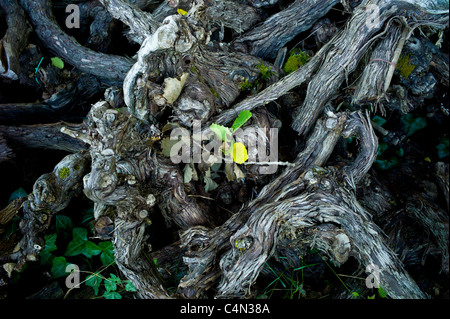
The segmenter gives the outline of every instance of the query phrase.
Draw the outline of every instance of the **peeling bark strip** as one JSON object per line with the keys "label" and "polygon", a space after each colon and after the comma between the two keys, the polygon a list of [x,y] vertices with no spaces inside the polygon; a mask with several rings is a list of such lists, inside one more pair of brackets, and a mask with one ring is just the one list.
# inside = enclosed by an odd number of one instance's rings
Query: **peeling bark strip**
{"label": "peeling bark strip", "polygon": [[386,37],[376,46],[370,58],[369,62],[365,67],[360,80],[354,93],[352,103],[359,104],[368,104],[375,105],[375,108],[383,98],[385,93],[384,89],[386,80],[386,76],[389,69],[393,62],[394,53],[401,36],[402,30],[402,25],[392,24],[392,26],[388,29]]}
{"label": "peeling bark strip", "polygon": [[260,25],[247,32],[233,42],[234,45],[237,49],[265,59],[271,59],[275,58],[278,51],[282,47],[296,36],[301,33],[311,28],[314,23],[323,16],[335,5],[340,2],[337,0],[297,0],[286,9],[275,14],[266,20]]}
{"label": "peeling bark strip", "polygon": [[60,58],[84,72],[95,75],[101,78],[120,80],[124,79],[132,64],[127,58],[95,52],[82,46],[72,37],[68,35],[59,27],[54,18],[49,0],[20,0],[20,3],[27,12],[35,29],[34,29],[41,41]]}

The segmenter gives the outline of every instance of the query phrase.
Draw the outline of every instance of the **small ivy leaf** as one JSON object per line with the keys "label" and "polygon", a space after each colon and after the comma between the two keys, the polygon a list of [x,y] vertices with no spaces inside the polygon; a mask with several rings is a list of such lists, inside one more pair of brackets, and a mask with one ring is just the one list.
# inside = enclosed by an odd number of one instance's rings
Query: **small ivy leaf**
{"label": "small ivy leaf", "polygon": [[395,157],[393,157],[389,159],[377,159],[375,162],[376,167],[382,170],[389,170],[395,167],[400,166],[400,161]]}
{"label": "small ivy leaf", "polygon": [[417,131],[426,127],[427,123],[425,118],[421,117],[414,118],[412,114],[409,113],[403,116],[402,117],[402,121],[404,125],[405,131],[407,134],[407,136],[410,136]]}
{"label": "small ivy leaf", "polygon": [[73,227],[71,219],[69,217],[62,215],[57,215],[56,218],[56,229],[57,233],[69,233],[71,232]]}
{"label": "small ivy leaf", "polygon": [[117,283],[121,283],[121,279],[115,275],[111,273],[110,274],[110,280],[111,280]]}
{"label": "small ivy leaf", "polygon": [[223,141],[227,142],[231,141],[231,132],[229,128],[224,126],[214,123],[210,125],[210,130],[214,133],[215,133],[218,138]]}
{"label": "small ivy leaf", "polygon": [[171,148],[177,143],[178,143],[178,140],[174,140],[169,138],[164,138],[163,140],[162,138],[161,144],[162,154],[166,157],[170,157]]}
{"label": "small ivy leaf", "polygon": [[380,286],[378,289],[378,293],[381,298],[386,298],[387,294],[387,292]]}
{"label": "small ivy leaf", "polygon": [[45,244],[43,249],[40,253],[40,264],[43,265],[51,265],[53,261],[54,257],[51,253],[51,252],[56,250],[57,249],[56,242],[57,235],[58,234],[55,233],[45,236]]}
{"label": "small ivy leaf", "polygon": [[114,253],[114,249],[113,245],[111,241],[106,241],[104,242],[100,242],[98,246],[102,251],[100,258],[101,261],[104,266],[107,266],[115,263]]}
{"label": "small ivy leaf", "polygon": [[94,243],[90,241],[86,241],[85,244],[84,250],[86,250],[82,253],[87,257],[89,257],[97,255],[103,252],[102,251],[95,243]]}
{"label": "small ivy leaf", "polygon": [[234,167],[235,163],[225,163],[225,174],[228,180],[228,181],[232,181],[236,179],[236,175],[234,171]]}
{"label": "small ivy leaf", "polygon": [[179,8],[177,9],[177,13],[183,16],[184,16],[188,13],[184,10]]}
{"label": "small ivy leaf", "polygon": [[12,193],[8,201],[8,203],[9,203],[18,198],[25,197],[28,195],[25,190],[24,188],[20,187]]}
{"label": "small ivy leaf", "polygon": [[57,248],[56,244],[57,234],[55,233],[53,233],[46,236],[45,237],[45,245],[43,251],[52,252],[50,251],[55,251]]}
{"label": "small ivy leaf", "polygon": [[161,132],[164,133],[168,131],[178,127],[178,124],[176,123],[169,122],[165,124],[162,129]]}
{"label": "small ivy leaf", "polygon": [[218,186],[218,184],[214,181],[213,181],[211,177],[211,173],[210,168],[205,172],[204,176],[205,190],[206,192],[215,190]]}
{"label": "small ivy leaf", "polygon": [[73,239],[68,245],[65,254],[65,256],[74,256],[80,254],[82,254],[86,252],[85,247],[87,239],[87,229],[83,228],[74,228],[72,234],[73,232]]}
{"label": "small ivy leaf", "polygon": [[110,292],[113,291],[117,290],[117,285],[115,280],[110,279],[106,279],[104,283],[106,291]]}
{"label": "small ivy leaf", "polygon": [[126,291],[132,292],[136,292],[137,291],[133,284],[132,285],[131,281],[127,280],[129,281],[126,281],[126,283],[125,287]]}
{"label": "small ivy leaf", "polygon": [[245,175],[239,167],[239,166],[234,163],[233,162],[234,168],[234,172],[237,180],[241,180],[241,179],[245,178]]}
{"label": "small ivy leaf", "polygon": [[379,125],[379,126],[383,126],[386,122],[386,119],[383,118],[377,115],[373,117],[372,121]]}
{"label": "small ivy leaf", "polygon": [[446,157],[449,156],[449,139],[444,137],[436,147],[438,153],[438,157],[441,159]]}
{"label": "small ivy leaf", "polygon": [[243,125],[252,117],[252,113],[248,110],[243,110],[245,111],[241,111],[240,113],[233,123],[231,127],[231,129],[233,132],[235,131]]}
{"label": "small ivy leaf", "polygon": [[85,285],[92,287],[94,291],[95,295],[98,295],[99,288],[102,281],[102,278],[99,276],[95,274],[88,276],[85,283],[87,284]]}
{"label": "small ivy leaf", "polygon": [[65,276],[69,274],[70,273],[66,272],[67,267],[69,264],[64,257],[60,256],[62,257],[56,257],[53,259],[51,271],[52,275],[52,278],[57,278]]}
{"label": "small ivy leaf", "polygon": [[383,143],[379,143],[378,147],[377,156],[381,156],[386,150],[388,147],[388,145],[386,143],[382,142]]}
{"label": "small ivy leaf", "polygon": [[192,179],[193,175],[193,171],[190,165],[188,164],[186,164],[184,170],[184,183],[189,183]]}
{"label": "small ivy leaf", "polygon": [[106,291],[103,295],[104,298],[107,299],[121,299],[122,297],[119,293],[115,292],[110,292]]}
{"label": "small ivy leaf", "polygon": [[85,211],[83,216],[82,223],[85,223],[93,219],[94,219],[94,209],[92,208],[90,208]]}
{"label": "small ivy leaf", "polygon": [[209,177],[204,177],[205,187],[205,191],[207,192],[215,190],[218,186],[218,184]]}
{"label": "small ivy leaf", "polygon": [[233,151],[232,154],[234,162],[241,164],[248,160],[248,155],[246,147],[242,143],[238,142],[239,143],[234,143],[233,147]]}
{"label": "small ivy leaf", "polygon": [[63,69],[64,67],[64,62],[58,57],[54,57],[50,59],[52,60],[51,61],[52,65],[60,69]]}

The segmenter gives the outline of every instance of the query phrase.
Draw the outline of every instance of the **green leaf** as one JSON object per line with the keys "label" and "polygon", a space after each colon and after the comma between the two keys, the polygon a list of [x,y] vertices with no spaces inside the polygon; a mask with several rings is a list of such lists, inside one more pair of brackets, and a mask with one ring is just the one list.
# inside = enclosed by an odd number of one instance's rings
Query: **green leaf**
{"label": "green leaf", "polygon": [[137,291],[133,284],[132,285],[131,281],[127,280],[129,281],[126,281],[126,283],[125,287],[126,291],[132,292],[136,292]]}
{"label": "green leaf", "polygon": [[43,249],[43,251],[52,252],[50,251],[55,251],[57,248],[56,244],[57,234],[55,233],[53,233],[46,236],[45,237],[45,245]]}
{"label": "green leaf", "polygon": [[206,192],[212,191],[216,189],[218,186],[218,184],[209,177],[204,177],[205,186],[204,188]]}
{"label": "green leaf", "polygon": [[110,274],[110,280],[111,280],[119,284],[123,281],[118,277],[115,275],[111,273]]}
{"label": "green leaf", "polygon": [[87,284],[85,285],[92,287],[95,293],[95,295],[98,295],[99,288],[102,281],[102,279],[99,275],[95,274],[88,276],[85,283]]}
{"label": "green leaf", "polygon": [[357,292],[352,292],[352,295],[354,298],[358,298],[359,297],[359,293]]}
{"label": "green leaf", "polygon": [[89,257],[97,255],[103,252],[102,251],[95,243],[94,243],[90,241],[86,241],[85,244],[85,251],[82,253],[87,257]]}
{"label": "green leaf", "polygon": [[172,146],[173,146],[180,141],[168,138],[164,138],[163,140],[162,138],[161,144],[162,154],[166,157],[170,157],[170,153]]}
{"label": "green leaf", "polygon": [[57,233],[69,233],[72,231],[73,227],[73,225],[71,220],[69,217],[62,215],[57,215],[56,218],[56,229]]}
{"label": "green leaf", "polygon": [[100,242],[98,246],[102,251],[101,255],[100,256],[101,261],[104,266],[107,266],[115,263],[114,253],[114,249],[113,245],[111,241],[107,241],[103,242]]}
{"label": "green leaf", "polygon": [[378,293],[381,298],[386,298],[387,294],[387,292],[383,290],[384,289],[380,286],[378,289]]}
{"label": "green leaf", "polygon": [[57,278],[61,277],[66,276],[70,273],[65,271],[67,270],[66,269],[69,264],[66,260],[65,257],[56,257],[53,259],[51,271],[52,275],[52,278]]}
{"label": "green leaf", "polygon": [[86,252],[85,248],[87,239],[87,229],[83,228],[74,228],[73,231],[73,239],[68,245],[65,254],[65,256],[74,256]]}
{"label": "green leaf", "polygon": [[40,254],[40,264],[44,266],[48,266],[52,264],[54,257],[55,259],[54,255],[47,251],[41,251]]}
{"label": "green leaf", "polygon": [[389,170],[396,167],[400,165],[400,161],[395,157],[393,157],[389,159],[377,159],[375,162],[376,167],[382,170]]}
{"label": "green leaf", "polygon": [[210,125],[210,128],[213,133],[215,133],[218,138],[223,141],[228,142],[231,140],[231,132],[229,128],[224,126],[214,123]]}
{"label": "green leaf", "polygon": [[90,208],[86,210],[83,215],[82,222],[83,224],[93,219],[94,219],[94,212],[93,208]]}
{"label": "green leaf", "polygon": [[64,67],[64,63],[61,59],[57,57],[53,57],[52,59],[51,57],[51,61],[52,65],[60,69],[63,69]]}
{"label": "green leaf", "polygon": [[235,131],[243,125],[252,117],[252,113],[248,110],[243,110],[245,111],[241,111],[240,113],[233,123],[231,127],[231,129],[233,132]]}
{"label": "green leaf", "polygon": [[24,188],[20,187],[21,188],[16,189],[11,195],[8,201],[8,203],[9,203],[18,198],[25,197],[28,195]]}
{"label": "green leaf", "polygon": [[190,165],[188,164],[186,164],[184,170],[184,183],[189,183],[192,179],[193,175],[193,171]]}
{"label": "green leaf", "polygon": [[425,118],[421,117],[413,118],[415,117],[411,114],[409,113],[402,116],[402,121],[404,125],[405,131],[408,137],[409,136],[410,136],[417,131],[426,127],[427,123]]}
{"label": "green leaf", "polygon": [[383,118],[377,115],[373,117],[372,121],[379,125],[380,126],[384,125],[386,123],[386,119]]}
{"label": "green leaf", "polygon": [[383,143],[379,143],[378,148],[377,156],[381,156],[388,147],[388,145],[386,143],[382,142]]}
{"label": "green leaf", "polygon": [[40,264],[43,265],[51,265],[53,261],[54,257],[51,253],[51,252],[56,250],[57,249],[56,242],[57,235],[58,234],[55,233],[45,236],[45,245],[43,249],[40,253]]}
{"label": "green leaf", "polygon": [[441,143],[437,145],[436,148],[438,152],[438,157],[441,159],[446,157],[449,156],[449,139],[447,138],[442,138],[440,142]]}
{"label": "green leaf", "polygon": [[368,296],[367,299],[375,299],[375,294],[372,296]]}
{"label": "green leaf", "polygon": [[[105,287],[105,288],[108,292],[117,290],[117,280],[115,275],[111,274],[110,273],[111,278],[106,279],[104,283]],[[111,277],[114,276],[115,278]],[[119,280],[120,282],[120,279]]]}
{"label": "green leaf", "polygon": [[115,292],[110,292],[106,291],[103,295],[105,299],[121,299],[122,297],[119,293]]}

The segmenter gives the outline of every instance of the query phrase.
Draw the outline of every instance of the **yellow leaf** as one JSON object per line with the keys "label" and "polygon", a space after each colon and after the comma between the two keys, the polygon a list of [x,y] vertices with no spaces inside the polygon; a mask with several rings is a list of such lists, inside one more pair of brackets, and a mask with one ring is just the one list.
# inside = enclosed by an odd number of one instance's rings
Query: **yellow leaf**
{"label": "yellow leaf", "polygon": [[234,143],[233,147],[233,151],[232,153],[233,159],[236,163],[241,164],[248,160],[248,155],[246,147],[241,143]]}
{"label": "yellow leaf", "polygon": [[185,16],[187,13],[187,12],[183,10],[178,8],[177,11],[178,14]]}

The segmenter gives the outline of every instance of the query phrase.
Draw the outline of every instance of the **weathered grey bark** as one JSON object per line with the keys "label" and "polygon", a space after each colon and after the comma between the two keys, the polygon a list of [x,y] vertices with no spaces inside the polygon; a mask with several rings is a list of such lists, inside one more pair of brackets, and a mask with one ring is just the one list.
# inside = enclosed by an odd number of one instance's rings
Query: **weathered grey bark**
{"label": "weathered grey bark", "polygon": [[[323,64],[313,79],[309,82],[306,96],[295,117],[292,128],[302,135],[307,133],[325,106],[333,97],[339,87],[350,73],[354,70],[374,39],[376,34],[388,20],[395,16],[408,17],[419,9],[420,17],[416,16],[409,21],[413,25],[428,24],[443,28],[448,22],[448,1],[431,1],[427,3],[416,1],[401,1],[371,0],[362,2],[355,10],[351,18],[347,23],[345,29],[337,34],[330,41],[333,47],[328,51]],[[378,14],[376,19],[371,18],[373,13],[367,8],[376,8]]]}
{"label": "weathered grey bark", "polygon": [[417,222],[423,225],[427,232],[429,232],[434,238],[441,251],[442,261],[442,270],[448,274],[449,270],[449,253],[448,249],[449,227],[449,220],[448,213],[441,209],[434,203],[422,198],[419,199],[411,198],[407,205],[406,209],[409,215],[413,217]]}
{"label": "weathered grey bark", "polygon": [[25,16],[25,12],[23,10],[18,4],[16,0],[0,0],[0,6],[7,14],[7,21],[8,29],[5,35],[0,42],[0,77],[12,80],[18,80],[20,73],[20,66],[19,57],[21,52],[28,43],[28,37],[31,32],[31,28]]}
{"label": "weathered grey bark", "polygon": [[394,53],[400,40],[402,32],[402,26],[393,23],[391,27],[388,30],[386,35],[374,49],[371,55],[368,63],[365,67],[353,96],[352,103],[363,105],[368,104],[374,106],[374,111],[376,111],[377,106],[384,97],[384,90],[386,79],[386,77],[391,66],[395,66],[395,62],[393,62]]}
{"label": "weathered grey bark", "polygon": [[15,270],[20,271],[27,261],[34,261],[38,260],[40,252],[44,247],[43,232],[49,227],[52,217],[58,212],[67,207],[73,195],[81,190],[82,184],[81,185],[82,177],[87,171],[89,155],[87,152],[68,155],[55,166],[53,172],[45,174],[38,178],[33,187],[33,192],[29,194],[26,201],[22,204],[24,213],[19,226],[23,236],[19,243],[19,250],[12,253],[10,259],[15,262]]}
{"label": "weathered grey bark", "polygon": [[[187,16],[176,15],[166,18],[165,23],[154,33],[144,41],[138,53],[138,59],[124,80],[124,96],[125,102],[131,114],[146,122],[156,123],[159,115],[164,109],[174,108],[176,117],[186,126],[191,126],[187,123],[195,119],[206,122],[214,110],[231,105],[241,92],[240,84],[245,80],[253,82],[261,75],[261,71],[256,66],[261,65],[272,68],[273,72],[272,78],[276,78],[275,67],[250,55],[229,52],[223,48],[215,48],[207,45],[209,41],[209,33],[208,26],[204,24],[196,10],[191,10]],[[195,87],[192,91],[200,91],[193,100],[189,87]],[[196,26],[195,32],[190,28],[188,22]]]}
{"label": "weathered grey bark", "polygon": [[150,13],[143,11],[136,6],[125,1],[121,0],[100,0],[100,1],[114,18],[121,20],[125,24],[130,27],[130,31],[129,36],[136,42],[140,44],[144,41],[144,39],[154,33],[160,25],[153,17]]}
{"label": "weathered grey bark", "polygon": [[70,152],[78,152],[86,149],[86,145],[83,143],[64,134],[60,131],[62,127],[67,126],[71,127],[73,129],[77,129],[80,125],[70,124],[60,122],[60,123],[36,125],[18,126],[8,126],[0,125],[0,132],[9,142],[21,147],[50,149],[59,150]]}
{"label": "weathered grey bark", "polygon": [[314,23],[323,16],[335,5],[340,1],[334,0],[297,0],[288,7],[288,8],[273,15],[258,26],[252,29],[236,39],[233,43],[236,49],[259,57],[265,59],[272,59],[276,57],[277,51],[299,34],[311,28]]}
{"label": "weathered grey bark", "polygon": [[[104,100],[93,105],[84,123],[78,125],[62,124],[22,127],[0,126],[0,132],[10,141],[23,142],[23,136],[33,137],[40,147],[56,147],[74,152],[89,147],[89,153],[77,153],[63,159],[52,172],[39,178],[23,207],[24,219],[20,226],[24,236],[17,251],[8,258],[16,263],[14,267],[19,270],[27,260],[36,260],[42,245],[42,235],[52,215],[66,206],[72,195],[81,189],[81,179],[85,195],[95,203],[95,219],[107,212],[106,205],[113,206],[115,259],[120,270],[136,287],[140,298],[205,297],[208,289],[218,284],[217,297],[252,297],[252,286],[260,274],[266,261],[272,256],[285,254],[295,259],[301,250],[295,244],[317,248],[338,266],[346,262],[350,255],[355,257],[362,268],[371,264],[379,267],[381,284],[391,298],[422,298],[426,297],[404,269],[400,259],[387,244],[383,233],[373,221],[370,213],[381,210],[380,216],[389,208],[387,196],[377,203],[367,202],[374,197],[374,190],[363,200],[357,200],[357,189],[370,178],[367,174],[377,154],[378,142],[368,115],[360,111],[337,113],[328,105],[336,91],[379,35],[382,25],[397,15],[408,17],[411,24],[420,24],[415,18],[425,18],[425,22],[440,28],[448,19],[448,12],[437,11],[441,2],[430,0],[426,9],[420,1],[365,0],[356,10],[345,29],[324,45],[306,65],[255,95],[233,106],[234,101],[241,95],[240,85],[244,79],[252,82],[261,77],[260,65],[275,67],[251,55],[231,52],[229,48],[210,43],[210,21],[218,24],[218,18],[202,14],[215,6],[203,1],[170,1],[189,11],[186,16],[176,15],[166,18],[161,26],[153,29],[145,20],[148,15],[121,1],[102,1],[111,12],[130,26],[142,43],[137,60],[125,77],[123,94],[117,89],[108,89]],[[160,119],[170,111],[174,121],[183,126],[192,127],[192,119],[223,124],[231,122],[241,110],[255,108],[274,100],[310,79],[307,95],[293,125],[304,139],[310,128],[314,127],[294,163],[266,184],[257,195],[221,225],[217,225],[209,208],[188,193],[180,168],[159,154]],[[147,249],[146,229],[153,215],[160,211],[166,222],[182,230],[180,241],[151,254]],[[448,216],[439,210],[423,210],[414,205],[409,207],[440,244],[444,269],[448,269]],[[331,166],[326,163],[341,137],[357,136],[359,151],[355,157]],[[188,269],[174,296],[168,293],[164,284],[166,273],[172,270],[169,257],[181,261]],[[374,26],[367,9],[372,3],[380,9],[380,23]],[[48,1],[36,1],[35,7],[44,11],[36,15],[48,19],[51,12],[42,6]],[[265,126],[263,116],[256,114],[254,125]],[[255,7],[276,1],[250,1]],[[7,208],[8,216],[17,211],[17,204]],[[22,0],[28,11],[35,5]],[[71,136],[61,140],[56,131]],[[278,75],[273,74],[266,84],[276,80]],[[161,267],[157,268],[152,259],[156,257]],[[84,142],[75,146],[73,137]],[[384,33],[389,35],[391,26]]]}
{"label": "weathered grey bark", "polygon": [[436,176],[437,180],[447,204],[447,210],[449,210],[449,163],[439,162],[437,163],[436,164]]}
{"label": "weathered grey bark", "polygon": [[[315,168],[314,164],[323,164],[327,156],[316,158],[313,150],[307,147],[296,160],[312,158],[321,160],[305,165],[300,176],[294,172],[293,177],[289,177],[290,169],[263,189],[257,198],[230,219],[222,226],[210,231],[204,228],[194,227],[182,234],[182,243],[188,247],[201,247],[194,250],[189,249],[185,261],[189,267],[189,272],[179,285],[180,292],[187,297],[198,297],[220,276],[217,268],[219,260],[222,277],[219,287],[219,297],[241,297],[250,295],[250,286],[256,279],[265,261],[275,252],[277,241],[285,236],[295,238],[297,230],[323,223],[331,222],[341,226],[343,232],[335,238],[333,249],[328,249],[330,245],[317,245],[338,264],[345,262],[350,254],[355,256],[362,265],[374,264],[383,269],[382,285],[388,289],[392,298],[424,298],[423,294],[410,277],[405,272],[400,262],[383,241],[382,234],[371,220],[370,216],[358,203],[352,191],[339,184],[343,175],[334,168]],[[348,118],[345,130],[342,121],[346,116],[331,116],[316,125],[316,129],[309,141],[314,145],[321,145],[318,139],[327,130],[331,136],[347,135],[351,132],[359,132],[360,136],[366,136],[374,141],[361,148],[361,165],[351,166],[352,175],[357,180],[370,168],[377,148],[376,138],[362,115],[355,114]],[[324,152],[329,152],[329,147],[323,147]]]}
{"label": "weathered grey bark", "polygon": [[6,140],[4,139],[2,135],[0,135],[0,162],[5,161],[14,157],[14,154],[7,144]]}
{"label": "weathered grey bark", "polygon": [[27,12],[34,27],[35,32],[43,43],[56,54],[65,61],[82,71],[103,78],[118,80],[123,80],[126,74],[132,65],[129,59],[122,57],[95,52],[82,46],[72,37],[66,34],[59,26],[56,22],[52,12],[50,4],[48,0],[39,0],[35,1],[21,0],[20,3]]}
{"label": "weathered grey bark", "polygon": [[17,103],[15,104],[0,104],[0,124],[14,124],[15,122],[19,123],[25,120],[30,120],[26,118],[32,117],[30,118],[36,117],[40,118],[45,117],[50,121],[58,119],[55,115],[56,111],[49,106],[45,104],[41,103]]}

